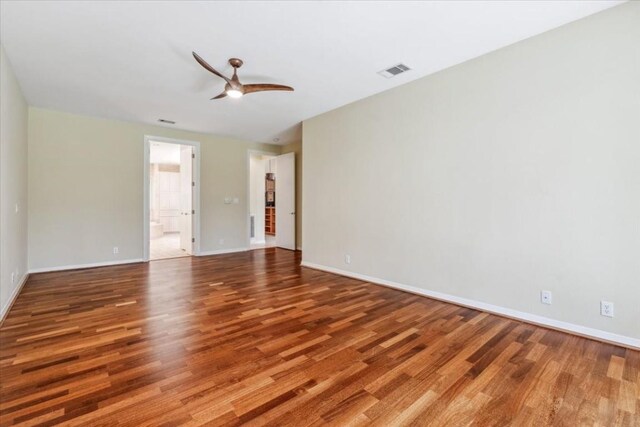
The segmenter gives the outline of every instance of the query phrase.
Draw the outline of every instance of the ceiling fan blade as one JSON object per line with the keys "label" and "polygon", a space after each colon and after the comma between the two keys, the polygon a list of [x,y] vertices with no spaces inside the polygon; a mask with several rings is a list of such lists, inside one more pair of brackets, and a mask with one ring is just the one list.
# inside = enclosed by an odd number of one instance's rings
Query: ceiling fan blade
{"label": "ceiling fan blade", "polygon": [[225,80],[226,82],[230,84],[231,83],[230,79],[229,79],[222,74],[216,70],[197,54],[195,52],[191,52],[196,61],[202,66],[209,71]]}
{"label": "ceiling fan blade", "polygon": [[218,95],[210,99],[210,100],[219,99],[223,98],[227,96],[227,93],[225,92],[223,92]]}
{"label": "ceiling fan blade", "polygon": [[275,84],[247,84],[243,86],[243,93],[245,94],[264,91],[294,91],[293,87],[283,85]]}

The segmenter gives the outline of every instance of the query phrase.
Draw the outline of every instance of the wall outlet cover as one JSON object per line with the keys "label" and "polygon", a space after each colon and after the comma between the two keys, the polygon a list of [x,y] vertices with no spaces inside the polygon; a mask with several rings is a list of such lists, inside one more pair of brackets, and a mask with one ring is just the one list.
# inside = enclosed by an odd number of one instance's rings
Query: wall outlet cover
{"label": "wall outlet cover", "polygon": [[600,314],[603,316],[614,318],[614,304],[613,302],[605,301],[601,301],[600,304]]}
{"label": "wall outlet cover", "polygon": [[551,291],[546,290],[542,290],[540,295],[541,301],[541,303],[549,305],[553,304],[552,303],[552,295]]}

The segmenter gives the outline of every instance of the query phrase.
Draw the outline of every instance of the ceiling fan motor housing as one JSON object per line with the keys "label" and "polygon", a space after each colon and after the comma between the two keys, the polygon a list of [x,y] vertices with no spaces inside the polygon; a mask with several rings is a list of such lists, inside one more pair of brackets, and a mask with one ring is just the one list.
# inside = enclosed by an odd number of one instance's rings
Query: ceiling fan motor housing
{"label": "ceiling fan motor housing", "polygon": [[243,65],[243,61],[241,59],[237,58],[230,58],[229,61],[228,61],[231,66],[235,68],[239,68]]}

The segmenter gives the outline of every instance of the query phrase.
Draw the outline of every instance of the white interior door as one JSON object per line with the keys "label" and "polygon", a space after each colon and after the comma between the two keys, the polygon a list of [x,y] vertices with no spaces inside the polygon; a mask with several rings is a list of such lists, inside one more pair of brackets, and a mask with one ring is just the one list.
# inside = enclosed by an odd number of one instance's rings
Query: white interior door
{"label": "white interior door", "polygon": [[193,207],[193,148],[190,146],[181,146],[180,160],[180,248],[191,255],[193,252],[193,217],[192,213]]}
{"label": "white interior door", "polygon": [[276,157],[276,185],[275,189],[276,199],[276,246],[292,250],[296,250],[295,237],[295,225],[296,221],[295,202],[295,153],[288,153]]}

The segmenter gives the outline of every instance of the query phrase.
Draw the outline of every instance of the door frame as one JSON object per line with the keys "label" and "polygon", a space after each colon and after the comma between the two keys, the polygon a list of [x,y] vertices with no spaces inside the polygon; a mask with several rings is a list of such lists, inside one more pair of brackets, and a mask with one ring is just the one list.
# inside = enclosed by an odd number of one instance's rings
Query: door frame
{"label": "door frame", "polygon": [[150,147],[152,141],[158,142],[192,146],[194,151],[195,157],[193,164],[192,176],[195,183],[192,189],[193,205],[193,209],[195,213],[192,217],[192,235],[195,240],[192,251],[194,256],[200,255],[200,242],[201,238],[200,227],[201,208],[200,201],[200,161],[201,157],[200,142],[145,135],[144,137],[143,196],[143,261],[148,263],[150,255],[150,185],[149,181],[150,175]]}
{"label": "door frame", "polygon": [[281,154],[262,150],[248,149],[246,157],[246,175],[247,179],[246,192],[246,210],[245,214],[246,222],[246,248],[251,250],[251,233],[250,226],[251,228],[250,219],[251,209],[250,205],[251,201],[251,173],[250,160],[252,155],[260,155],[265,156],[276,157]]}

